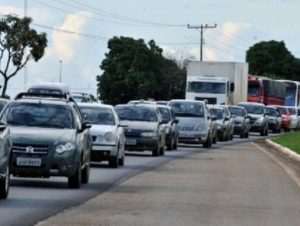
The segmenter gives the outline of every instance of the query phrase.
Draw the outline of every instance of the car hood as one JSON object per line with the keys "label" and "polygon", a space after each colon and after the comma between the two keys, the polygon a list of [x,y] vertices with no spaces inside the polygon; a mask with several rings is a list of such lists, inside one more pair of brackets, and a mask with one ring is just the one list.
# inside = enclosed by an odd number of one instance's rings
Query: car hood
{"label": "car hood", "polygon": [[254,119],[258,119],[264,117],[264,115],[262,114],[253,114],[249,113],[248,115],[252,118]]}
{"label": "car hood", "polygon": [[187,117],[178,117],[176,118],[180,120],[179,121],[178,126],[181,127],[193,127],[191,128],[198,126],[196,125],[205,124],[205,119],[203,118]]}
{"label": "car hood", "polygon": [[104,134],[108,132],[112,132],[114,133],[116,129],[116,125],[98,125],[92,124],[92,126],[90,130],[91,135],[99,135]]}
{"label": "car hood", "polygon": [[13,143],[32,144],[30,143],[39,144],[45,144],[49,145],[68,142],[75,142],[76,129],[61,129],[51,128],[29,127],[18,127],[10,126],[10,131]]}
{"label": "car hood", "polygon": [[133,121],[125,120],[120,122],[123,122],[121,123],[127,125],[126,129],[130,129],[147,130],[153,130],[153,131],[157,130],[158,124],[158,122],[154,122],[140,121]]}

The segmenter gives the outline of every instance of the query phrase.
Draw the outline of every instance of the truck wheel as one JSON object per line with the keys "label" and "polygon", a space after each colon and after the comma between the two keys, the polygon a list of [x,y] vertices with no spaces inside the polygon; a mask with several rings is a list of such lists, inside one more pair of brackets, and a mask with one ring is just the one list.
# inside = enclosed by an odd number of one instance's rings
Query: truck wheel
{"label": "truck wheel", "polygon": [[87,184],[89,182],[90,172],[90,165],[88,162],[85,167],[82,171],[82,176],[81,180],[83,184]]}
{"label": "truck wheel", "polygon": [[81,177],[82,179],[81,172],[82,174],[81,165],[82,167],[81,161],[80,161],[77,166],[77,167],[76,171],[74,175],[68,177],[68,184],[69,188],[80,188],[81,184]]}
{"label": "truck wheel", "polygon": [[4,178],[0,180],[0,199],[6,199],[8,195],[9,191],[10,175],[9,169],[9,165],[7,165],[5,174],[5,178]]}

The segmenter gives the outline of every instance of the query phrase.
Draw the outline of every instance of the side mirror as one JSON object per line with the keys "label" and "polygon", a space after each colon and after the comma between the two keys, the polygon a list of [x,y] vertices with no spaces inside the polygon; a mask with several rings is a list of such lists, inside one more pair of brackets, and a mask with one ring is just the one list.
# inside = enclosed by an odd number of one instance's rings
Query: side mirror
{"label": "side mirror", "polygon": [[224,119],[224,121],[226,121],[230,120],[230,119],[227,115]]}
{"label": "side mirror", "polygon": [[174,119],[173,122],[174,123],[178,124],[179,122],[179,120],[178,119]]}
{"label": "side mirror", "polygon": [[232,81],[230,84],[230,91],[233,92],[234,92],[235,86],[235,85]]}
{"label": "side mirror", "polygon": [[87,121],[84,121],[82,124],[82,130],[80,131],[83,131],[92,127],[91,123]]}

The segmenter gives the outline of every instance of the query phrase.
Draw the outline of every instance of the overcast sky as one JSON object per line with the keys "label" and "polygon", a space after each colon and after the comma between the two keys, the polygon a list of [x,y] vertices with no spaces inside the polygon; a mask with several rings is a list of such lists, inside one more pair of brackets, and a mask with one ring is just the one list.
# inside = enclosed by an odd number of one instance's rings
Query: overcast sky
{"label": "overcast sky", "polygon": [[[152,39],[164,49],[164,54],[168,56],[172,55],[181,58],[192,56],[199,60],[199,48],[200,32],[195,29],[187,29],[187,23],[193,26],[217,24],[217,29],[205,29],[204,36],[205,43],[203,56],[204,60],[231,61],[245,62],[245,51],[256,42],[274,40],[283,41],[294,56],[300,57],[299,36],[300,38],[299,14],[300,0],[150,0],[112,0],[108,1],[100,0],[27,0],[26,15],[33,18],[33,27],[39,32],[47,32],[48,44],[45,55],[38,63],[30,62],[27,68],[27,73],[20,71],[18,75],[9,82],[8,94],[12,96],[33,84],[43,81],[58,82],[61,67],[62,81],[70,86],[71,90],[96,93],[96,75],[101,74],[100,65],[107,51],[107,41],[114,36],[125,36],[143,39],[147,42]],[[25,0],[0,0],[0,14],[5,15],[10,13],[25,16]]]}

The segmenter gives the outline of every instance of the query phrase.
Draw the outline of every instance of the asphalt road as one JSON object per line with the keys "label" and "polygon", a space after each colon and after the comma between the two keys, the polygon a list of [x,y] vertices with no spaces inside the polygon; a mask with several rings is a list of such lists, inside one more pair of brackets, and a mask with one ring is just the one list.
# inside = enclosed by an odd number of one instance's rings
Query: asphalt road
{"label": "asphalt road", "polygon": [[[130,153],[126,157],[125,166],[118,169],[110,169],[104,164],[96,164],[92,166],[90,184],[82,186],[81,190],[75,190],[67,188],[67,178],[61,178],[55,177],[48,179],[16,178],[12,178],[10,194],[7,200],[0,201],[0,225],[32,225],[53,215],[60,212],[69,207],[77,205],[99,194],[140,173],[146,171],[151,171],[171,160],[177,159],[201,152],[205,153],[210,151],[201,147],[193,146],[181,146],[177,151],[167,152],[164,157],[152,157],[150,152],[146,152],[139,154]],[[249,137],[251,139],[241,139],[237,138],[229,142],[221,142],[214,145],[213,149],[220,149],[228,145],[252,141],[263,138],[257,135]]]}

